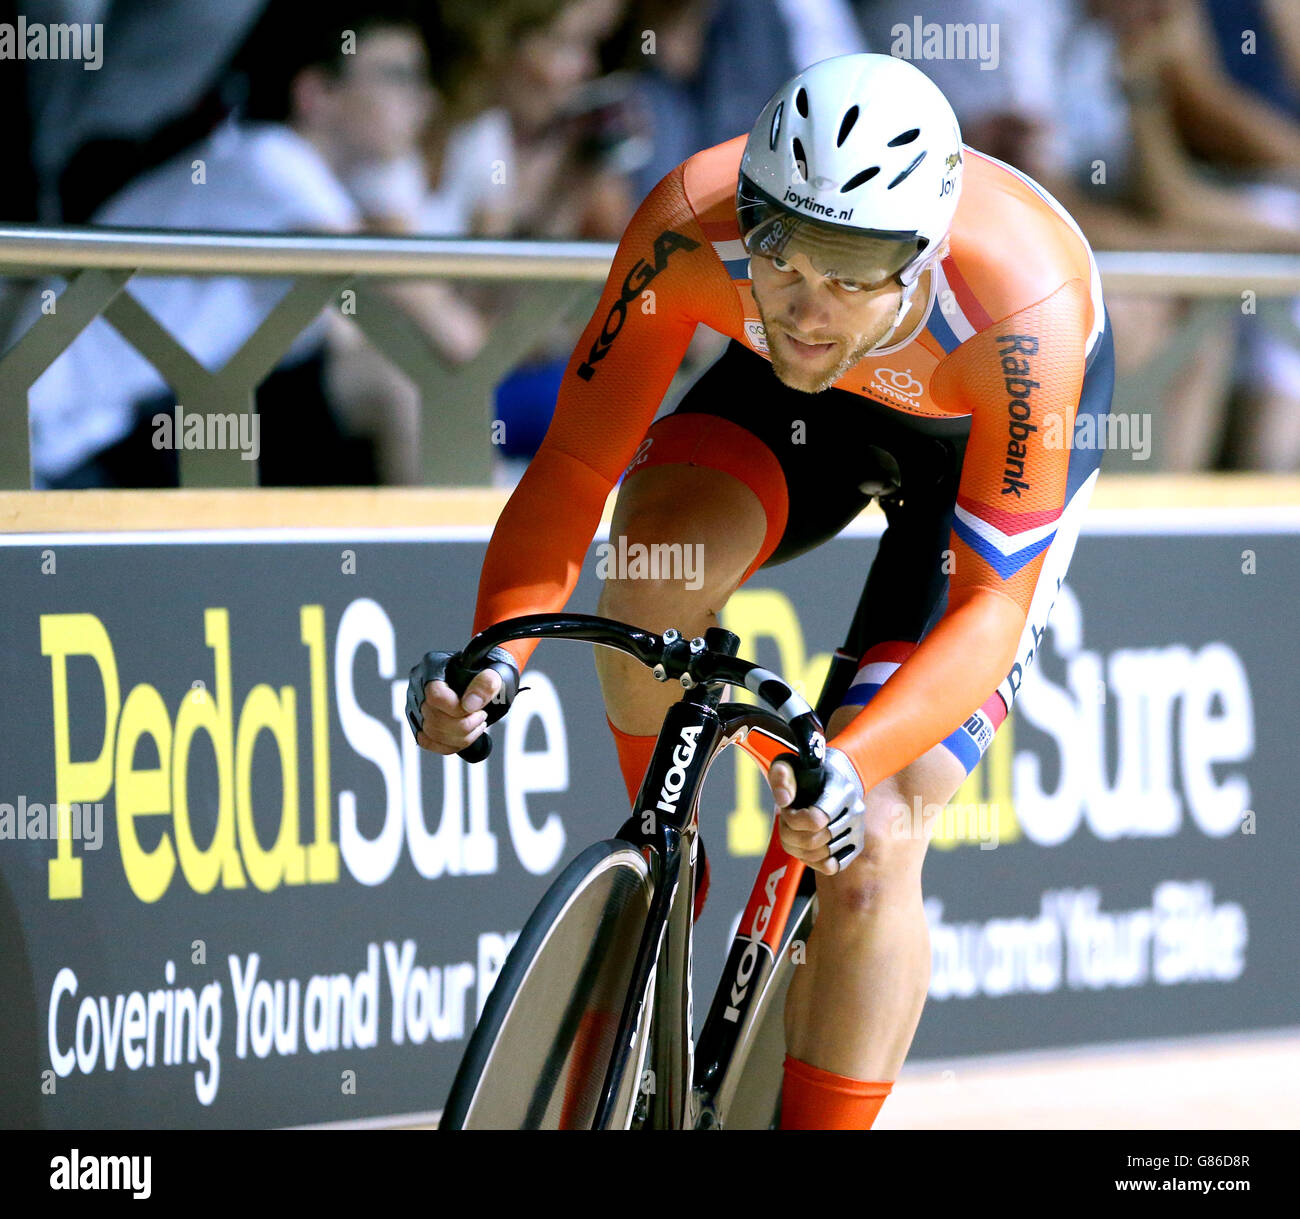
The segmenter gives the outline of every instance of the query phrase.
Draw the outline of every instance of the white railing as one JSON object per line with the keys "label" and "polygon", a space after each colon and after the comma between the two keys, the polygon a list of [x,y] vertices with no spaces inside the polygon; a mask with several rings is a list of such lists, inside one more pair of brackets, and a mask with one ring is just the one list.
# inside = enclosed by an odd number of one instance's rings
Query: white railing
{"label": "white railing", "polygon": [[[0,225],[0,277],[30,280],[59,276],[67,280],[55,306],[9,336],[0,363],[0,487],[30,487],[27,413],[29,388],[95,317],[102,316],[153,365],[189,410],[226,413],[252,410],[254,390],[311,322],[349,287],[358,299],[352,320],[375,346],[411,379],[422,397],[421,466],[428,484],[481,485],[492,481],[491,404],[496,385],[559,320],[591,311],[614,254],[614,244],[586,242],[528,242],[342,235],[272,235]],[[125,288],[136,274],[261,276],[292,279],[294,285],[237,353],[217,373],[207,371]],[[1096,254],[1107,292],[1233,298],[1248,290],[1260,296],[1300,295],[1300,255],[1155,252]],[[474,360],[454,366],[440,358],[409,318],[374,292],[372,280],[464,279],[524,282],[528,285]],[[179,455],[184,486],[249,486],[255,468],[235,451],[183,449]]]}

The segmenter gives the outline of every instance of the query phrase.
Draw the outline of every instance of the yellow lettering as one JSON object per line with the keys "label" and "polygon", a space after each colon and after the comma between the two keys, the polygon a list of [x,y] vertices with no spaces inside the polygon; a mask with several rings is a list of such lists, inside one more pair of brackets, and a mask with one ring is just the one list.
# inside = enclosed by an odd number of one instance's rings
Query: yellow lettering
{"label": "yellow lettering", "polygon": [[[171,721],[161,695],[153,686],[139,684],[132,689],[125,702],[118,725],[114,781],[118,839],[125,875],[131,889],[142,902],[153,903],[166,891],[174,873],[176,858],[171,839],[165,832],[158,846],[149,852],[141,848],[133,820],[138,816],[151,816],[170,813],[170,773],[172,741]],[[137,770],[133,767],[137,742],[146,735],[154,740],[159,760],[158,767]]]}
{"label": "yellow lettering", "polygon": [[[784,593],[774,589],[737,590],[721,613],[721,625],[742,637],[742,652],[754,659],[756,639],[765,638],[775,641],[779,659],[774,669],[801,688],[799,692],[811,704],[815,704],[830,663],[831,653],[819,653],[806,658],[803,632],[792,602]],[[727,843],[730,854],[760,856],[766,851],[771,831],[773,805],[766,777],[741,750],[731,750],[736,758],[736,807],[727,819]],[[756,701],[746,690],[733,693],[737,701]]]}
{"label": "yellow lettering", "polygon": [[[184,697],[177,717],[173,747],[172,799],[177,851],[185,879],[196,893],[205,894],[213,890],[219,877],[224,888],[242,888],[246,884],[235,839],[232,724],[231,719],[232,695],[228,610],[211,607],[205,611],[205,642],[214,652],[215,695],[199,687]],[[211,739],[217,766],[218,796],[215,830],[208,848],[200,848],[195,840],[190,815],[187,786],[189,755],[194,735],[203,730]]]}
{"label": "yellow lettering", "polygon": [[[72,855],[70,803],[95,803],[107,793],[112,783],[112,742],[120,705],[120,685],[111,641],[100,619],[89,613],[40,615],[41,651],[50,657],[53,704],[56,800],[59,806],[56,857],[48,862],[48,896],[54,900],[82,897],[82,861]],[[71,761],[70,723],[67,678],[67,659],[69,655],[88,655],[98,667],[104,698],[104,730],[99,752],[91,761]]]}
{"label": "yellow lettering", "polygon": [[331,839],[329,743],[327,704],[325,634],[324,610],[322,606],[303,606],[300,610],[301,641],[309,649],[310,669],[314,815],[314,840],[307,851],[308,874],[310,883],[333,883],[339,880],[340,859],[338,846]]}
{"label": "yellow lettering", "polygon": [[[305,852],[298,840],[299,785],[297,748],[296,693],[292,686],[282,686],[279,699],[269,685],[263,683],[254,687],[245,700],[238,724],[236,748],[236,804],[240,851],[249,875],[256,887],[265,892],[273,891],[281,883],[302,884],[305,876]],[[257,736],[265,728],[275,741],[281,761],[282,793],[280,829],[274,846],[268,851],[263,849],[257,837],[253,813],[251,770]]]}

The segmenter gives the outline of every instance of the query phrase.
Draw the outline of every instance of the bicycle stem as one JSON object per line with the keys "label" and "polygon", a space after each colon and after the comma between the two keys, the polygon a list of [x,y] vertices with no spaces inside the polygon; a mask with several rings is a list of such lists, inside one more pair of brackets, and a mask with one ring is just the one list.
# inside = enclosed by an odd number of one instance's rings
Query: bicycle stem
{"label": "bicycle stem", "polygon": [[825,780],[823,765],[826,743],[822,725],[808,703],[777,674],[735,655],[738,638],[721,628],[710,628],[703,639],[688,641],[673,629],[660,635],[616,620],[588,614],[531,614],[504,620],[474,636],[457,657],[467,670],[482,669],[491,649],[514,639],[568,638],[621,650],[650,668],[658,681],[678,680],[687,691],[698,685],[722,683],[746,687],[787,723],[799,748],[798,755],[782,755],[793,760],[796,779],[796,807],[809,807],[820,794]]}

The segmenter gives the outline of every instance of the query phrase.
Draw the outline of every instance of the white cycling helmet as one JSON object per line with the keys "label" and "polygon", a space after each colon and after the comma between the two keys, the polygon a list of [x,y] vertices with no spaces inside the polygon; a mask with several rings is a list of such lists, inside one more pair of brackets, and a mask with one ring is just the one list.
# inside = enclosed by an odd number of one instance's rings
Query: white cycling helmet
{"label": "white cycling helmet", "polygon": [[862,53],[835,57],[816,63],[793,78],[767,102],[750,135],[741,161],[736,210],[745,247],[751,256],[805,253],[819,273],[853,279],[867,286],[897,277],[905,288],[900,318],[923,270],[933,261],[949,231],[960,194],[962,163],[961,131],[954,112],[938,87],[911,63],[887,55]]}

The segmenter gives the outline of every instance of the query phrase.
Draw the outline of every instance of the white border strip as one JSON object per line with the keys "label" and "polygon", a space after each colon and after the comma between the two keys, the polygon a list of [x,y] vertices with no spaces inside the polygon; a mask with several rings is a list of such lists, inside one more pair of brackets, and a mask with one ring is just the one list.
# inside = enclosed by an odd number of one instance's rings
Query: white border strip
{"label": "white border strip", "polygon": [[976,1054],[908,1060],[901,1069],[900,1077],[932,1074],[947,1068],[974,1070],[1041,1064],[1048,1067],[1076,1063],[1082,1064],[1116,1056],[1241,1048],[1277,1040],[1300,1039],[1300,1026],[1281,1026],[1256,1029],[1236,1030],[1153,1038],[1134,1038],[1116,1041],[1103,1041],[989,1054]]}
{"label": "white border strip", "polygon": [[1088,509],[1083,518],[1081,533],[1085,535],[1154,535],[1264,533],[1289,533],[1300,531],[1300,505],[1225,506],[1216,507],[1179,508],[1175,507]]}
{"label": "white border strip", "polygon": [[349,529],[337,526],[322,527],[282,526],[255,528],[61,532],[0,534],[0,546],[218,544],[376,542],[487,542],[494,528],[490,525],[430,525],[387,527],[366,526]]}
{"label": "white border strip", "polygon": [[279,1129],[308,1131],[343,1130],[371,1130],[380,1129],[396,1131],[426,1127],[435,1127],[440,1123],[443,1110],[427,1111],[286,1126]]}
{"label": "white border strip", "polygon": [[[1081,536],[1167,536],[1204,534],[1227,535],[1252,533],[1281,534],[1300,532],[1300,505],[1260,506],[1133,508],[1088,508],[1083,516]],[[838,536],[860,538],[881,536],[885,527],[884,519],[859,518],[844,528]]]}
{"label": "white border strip", "polygon": [[[491,525],[432,525],[387,527],[285,527],[179,530],[50,532],[0,534],[0,547],[79,545],[155,545],[377,542],[487,542],[494,531]],[[1252,533],[1279,534],[1300,533],[1300,505],[1140,508],[1091,508],[1084,514],[1082,536],[1154,536],[1199,534],[1226,535]],[[852,521],[836,536],[851,538],[881,537],[887,523],[879,516]],[[591,540],[608,540],[608,527],[602,524]]]}

